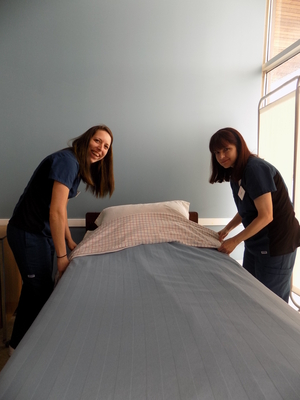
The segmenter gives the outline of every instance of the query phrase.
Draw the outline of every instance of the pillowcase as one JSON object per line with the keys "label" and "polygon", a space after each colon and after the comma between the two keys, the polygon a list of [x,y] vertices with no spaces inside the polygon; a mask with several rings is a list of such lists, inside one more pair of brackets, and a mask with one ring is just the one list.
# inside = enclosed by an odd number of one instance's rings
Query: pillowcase
{"label": "pillowcase", "polygon": [[190,203],[185,201],[179,200],[173,200],[175,201],[170,201],[154,203],[137,204],[133,204],[118,206],[114,206],[106,208],[102,211],[95,221],[95,223],[98,227],[99,225],[105,222],[110,222],[118,218],[125,216],[137,214],[142,213],[154,213],[159,212],[184,216],[185,218],[189,219],[189,209]]}

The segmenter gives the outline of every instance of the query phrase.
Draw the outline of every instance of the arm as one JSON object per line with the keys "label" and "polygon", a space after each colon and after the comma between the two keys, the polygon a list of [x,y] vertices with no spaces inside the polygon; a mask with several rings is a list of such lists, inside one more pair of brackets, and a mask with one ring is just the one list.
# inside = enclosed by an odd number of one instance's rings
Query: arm
{"label": "arm", "polygon": [[77,246],[77,245],[73,240],[68,224],[68,220],[66,217],[65,232],[65,238],[69,249],[72,250]]}
{"label": "arm", "polygon": [[260,196],[254,200],[254,203],[258,213],[257,217],[243,230],[235,236],[229,239],[224,241],[218,249],[219,251],[224,253],[229,254],[234,250],[237,245],[253,236],[261,230],[270,223],[273,219],[273,207],[271,193],[269,192],[261,196]]}
{"label": "arm", "polygon": [[222,241],[227,236],[229,232],[238,226],[242,221],[242,219],[238,212],[233,219],[220,231],[218,232],[219,236],[219,240]]}
{"label": "arm", "polygon": [[66,231],[67,221],[67,206],[69,191],[68,187],[56,181],[54,181],[50,206],[49,220],[51,233],[57,255],[57,256],[62,258],[57,258],[57,265],[59,273],[62,274],[68,266],[69,261],[67,256],[61,257],[67,254],[66,243],[67,235],[70,235],[69,227]]}

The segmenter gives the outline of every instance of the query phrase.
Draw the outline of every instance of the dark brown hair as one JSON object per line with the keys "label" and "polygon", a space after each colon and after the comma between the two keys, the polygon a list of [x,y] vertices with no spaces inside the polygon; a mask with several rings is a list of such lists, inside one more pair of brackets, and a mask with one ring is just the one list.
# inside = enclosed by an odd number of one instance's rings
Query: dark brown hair
{"label": "dark brown hair", "polygon": [[[244,169],[250,156],[256,156],[250,152],[244,139],[240,133],[236,130],[232,128],[224,128],[219,130],[211,137],[209,145],[209,149],[211,153],[211,175],[209,181],[211,183],[228,181],[232,180],[237,182],[241,179]],[[216,159],[215,152],[228,146],[228,144],[236,145],[237,153],[237,158],[235,164],[233,168],[225,168],[220,165]]]}
{"label": "dark brown hair", "polygon": [[[113,150],[112,146],[113,142],[113,135],[110,129],[105,125],[97,125],[92,127],[80,136],[76,138],[72,141],[72,147],[79,163],[81,179],[86,183],[86,190],[90,190],[96,197],[105,197],[108,193],[110,197],[114,190],[113,156]],[[111,144],[107,153],[103,159],[95,163],[89,164],[87,158],[88,147],[91,139],[98,130],[106,131],[111,136]]]}

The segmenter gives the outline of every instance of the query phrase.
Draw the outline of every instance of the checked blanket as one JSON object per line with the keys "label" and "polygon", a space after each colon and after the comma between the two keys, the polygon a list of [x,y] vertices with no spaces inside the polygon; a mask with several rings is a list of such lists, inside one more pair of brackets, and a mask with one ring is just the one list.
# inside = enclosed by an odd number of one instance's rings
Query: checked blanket
{"label": "checked blanket", "polygon": [[107,223],[103,223],[94,231],[90,231],[71,253],[69,258],[72,259],[76,257],[120,251],[125,248],[137,246],[143,244],[148,244],[168,242],[178,242],[189,246],[209,248],[216,248],[220,246],[217,233],[209,229],[187,219],[181,216],[166,214],[168,213],[143,213],[141,214],[129,215],[121,217]]}

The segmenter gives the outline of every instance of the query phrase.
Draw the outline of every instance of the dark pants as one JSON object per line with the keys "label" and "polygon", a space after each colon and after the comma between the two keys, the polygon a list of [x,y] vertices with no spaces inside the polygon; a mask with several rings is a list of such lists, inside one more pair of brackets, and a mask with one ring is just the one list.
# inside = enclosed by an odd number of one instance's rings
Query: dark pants
{"label": "dark pants", "polygon": [[9,224],[7,228],[7,239],[15,258],[23,281],[21,293],[17,309],[16,317],[10,342],[11,348],[16,348],[19,343],[33,322],[52,292],[54,285],[53,276],[53,265],[54,247],[52,239],[41,235],[32,234],[19,229]]}
{"label": "dark pants", "polygon": [[268,255],[255,255],[246,248],[244,254],[243,267],[262,283],[285,301],[288,302],[291,288],[291,278],[296,256],[297,249],[292,253],[280,256],[271,257]]}

